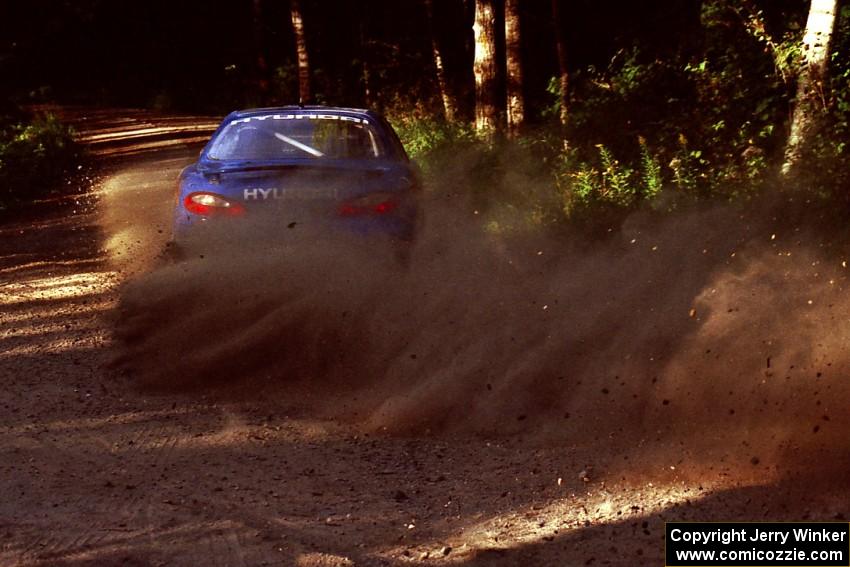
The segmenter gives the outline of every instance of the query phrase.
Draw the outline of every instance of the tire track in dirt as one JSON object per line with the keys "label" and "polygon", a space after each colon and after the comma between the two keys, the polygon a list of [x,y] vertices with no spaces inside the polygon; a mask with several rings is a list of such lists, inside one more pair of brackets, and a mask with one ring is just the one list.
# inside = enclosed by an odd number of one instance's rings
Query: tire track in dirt
{"label": "tire track in dirt", "polygon": [[[121,432],[121,469],[114,481],[108,480],[109,485],[103,489],[122,493],[117,504],[108,517],[102,515],[90,521],[77,525],[82,529],[70,529],[66,526],[56,526],[56,530],[34,529],[28,545],[19,552],[26,560],[24,564],[51,565],[84,557],[93,550],[120,547],[122,542],[134,542],[135,547],[143,540],[147,549],[158,550],[160,534],[168,534],[169,528],[164,508],[176,504],[170,500],[166,501],[155,486],[158,472],[163,476],[176,462],[176,457],[185,435],[181,430],[184,424],[173,420],[163,423],[163,417],[175,415],[164,412],[151,412],[142,419],[133,420],[131,430]],[[212,551],[209,556],[224,565],[233,565],[233,557],[244,557],[234,526],[230,526],[219,535],[201,536]],[[226,431],[225,436],[231,436],[238,422],[234,415],[226,412],[218,412],[208,417],[206,430],[211,437]],[[188,411],[176,415],[185,418],[191,415]],[[228,539],[225,545],[223,537]]]}
{"label": "tire track in dirt", "polygon": [[[144,512],[148,495],[131,474],[122,484],[114,485],[110,479],[101,490],[124,490],[132,496],[119,499],[118,505],[108,517],[101,516],[76,524],[75,529],[68,530],[68,526],[49,531],[41,530],[21,552],[36,564],[51,564],[57,561],[69,560],[92,549],[115,543],[115,525],[124,533],[124,537],[128,538],[146,532],[153,533],[157,526],[145,521]],[[155,466],[164,463],[179,441],[177,436],[167,436],[168,429],[150,418],[128,436],[121,439],[132,450],[126,451],[122,460],[124,468],[145,465]],[[103,448],[111,447],[101,436],[84,440]],[[63,450],[57,445],[45,443],[45,451],[56,454]]]}
{"label": "tire track in dirt", "polygon": [[[40,424],[34,432],[7,430],[5,434],[25,445],[31,461],[42,467],[48,458],[57,462],[30,481],[29,500],[61,493],[74,477],[100,492],[123,491],[109,514],[101,514],[70,524],[62,521],[61,507],[91,508],[97,504],[72,497],[33,517],[37,523],[14,524],[14,544],[5,544],[0,563],[13,562],[23,565],[52,565],[85,556],[90,550],[109,547],[145,531],[154,532],[158,526],[143,519],[151,497],[135,478],[140,473],[132,468],[168,466],[179,447],[180,432],[154,412],[128,428],[105,420],[102,407],[84,403],[77,410],[66,396],[69,381],[76,382],[73,395],[84,401],[91,396],[109,398],[106,365],[110,353],[102,347],[109,339],[101,330],[109,328],[108,313],[123,277],[103,268],[114,263],[100,242],[104,207],[114,196],[106,185],[107,194],[93,192],[100,195],[100,210],[66,210],[77,202],[61,199],[28,213],[38,220],[0,228],[16,233],[16,248],[0,251],[4,276],[11,278],[0,290],[3,299],[30,306],[15,319],[0,318],[0,337],[40,367],[40,373],[29,373],[32,387],[24,395],[11,394],[16,407],[34,407],[32,401],[50,400],[49,405],[30,412],[29,418]],[[150,115],[135,113],[127,119],[116,117],[115,111],[91,117],[74,110],[65,113],[89,142],[96,139],[101,154],[132,156],[145,150],[146,136],[174,140],[176,151],[159,158],[140,158],[159,175],[153,178],[138,171],[138,187],[129,187],[129,198],[145,192],[166,200],[169,193],[160,191],[156,184],[172,178],[195,151],[179,149],[188,140],[176,134],[182,128],[196,137],[198,132],[209,132],[215,124],[196,120],[170,121],[162,128],[152,124]],[[26,369],[27,359],[0,358],[0,378],[13,380],[19,369]],[[108,460],[115,464],[86,478],[78,472],[89,464],[72,460],[96,462],[98,453],[111,455]],[[88,332],[101,337],[90,345],[99,349],[83,355],[72,354],[80,343],[77,337]],[[57,333],[55,353],[47,355],[44,341],[35,341],[49,333]],[[84,300],[89,286],[97,287],[97,301]],[[38,374],[58,376],[57,382],[47,382]],[[55,242],[64,241],[67,246],[57,255]],[[119,242],[112,246],[132,246],[139,242]],[[88,322],[87,328],[74,323],[78,319]],[[58,418],[47,417],[61,407]],[[77,387],[92,390],[77,394]],[[64,416],[72,416],[72,422],[63,422]],[[81,222],[96,228],[88,231]]]}

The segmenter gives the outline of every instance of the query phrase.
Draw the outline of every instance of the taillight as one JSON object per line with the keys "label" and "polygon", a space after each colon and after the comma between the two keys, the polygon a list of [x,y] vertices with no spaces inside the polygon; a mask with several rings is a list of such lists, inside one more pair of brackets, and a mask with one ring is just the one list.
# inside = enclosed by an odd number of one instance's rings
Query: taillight
{"label": "taillight", "polygon": [[204,192],[195,192],[188,195],[184,200],[184,205],[187,210],[192,213],[205,216],[219,215],[230,216],[240,216],[244,214],[245,210],[243,205],[237,202],[231,201],[220,195]]}
{"label": "taillight", "polygon": [[385,195],[374,194],[358,199],[352,200],[340,206],[338,210],[339,215],[344,216],[361,216],[382,215],[390,213],[398,208],[399,204],[396,198]]}

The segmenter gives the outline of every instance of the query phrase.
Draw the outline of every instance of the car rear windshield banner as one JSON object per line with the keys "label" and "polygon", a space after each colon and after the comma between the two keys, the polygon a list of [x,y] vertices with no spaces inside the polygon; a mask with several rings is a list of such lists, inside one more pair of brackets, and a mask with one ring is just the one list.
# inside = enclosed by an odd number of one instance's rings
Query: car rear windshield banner
{"label": "car rear windshield banner", "polygon": [[703,523],[699,522],[668,522],[666,526],[665,544],[666,567],[691,567],[714,566],[741,567],[749,566],[766,567],[781,566],[824,567],[850,566],[850,524],[843,522],[800,522],[794,523],[762,522]]}

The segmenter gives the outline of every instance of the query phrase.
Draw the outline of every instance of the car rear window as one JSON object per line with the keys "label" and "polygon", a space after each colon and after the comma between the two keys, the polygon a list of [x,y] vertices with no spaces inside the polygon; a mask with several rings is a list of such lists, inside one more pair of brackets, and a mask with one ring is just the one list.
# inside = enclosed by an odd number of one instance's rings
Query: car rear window
{"label": "car rear window", "polygon": [[211,159],[224,160],[327,159],[366,159],[383,157],[386,153],[386,148],[374,125],[364,119],[349,116],[328,114],[269,114],[236,119],[227,124],[212,142],[208,154]]}

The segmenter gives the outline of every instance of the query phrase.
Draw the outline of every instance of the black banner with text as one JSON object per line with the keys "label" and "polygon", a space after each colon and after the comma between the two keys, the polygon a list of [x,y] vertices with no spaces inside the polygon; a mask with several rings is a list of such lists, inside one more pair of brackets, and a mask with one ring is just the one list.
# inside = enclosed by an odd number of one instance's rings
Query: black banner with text
{"label": "black banner with text", "polygon": [[670,522],[666,524],[665,549],[667,567],[699,567],[706,566],[749,567],[797,566],[802,567],[850,567],[850,524],[845,522],[752,522],[709,523],[689,522]]}

